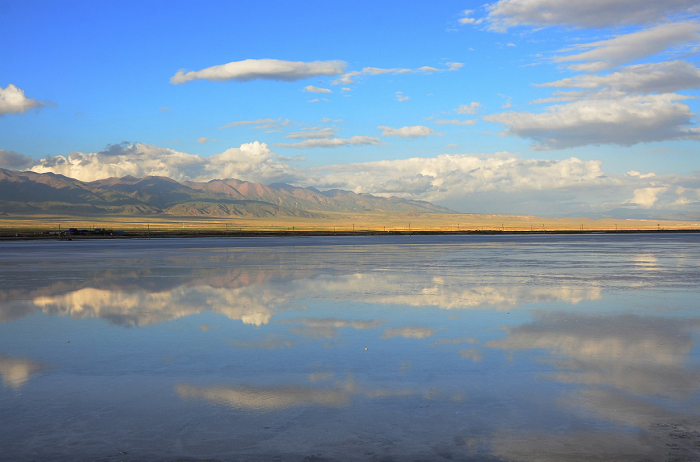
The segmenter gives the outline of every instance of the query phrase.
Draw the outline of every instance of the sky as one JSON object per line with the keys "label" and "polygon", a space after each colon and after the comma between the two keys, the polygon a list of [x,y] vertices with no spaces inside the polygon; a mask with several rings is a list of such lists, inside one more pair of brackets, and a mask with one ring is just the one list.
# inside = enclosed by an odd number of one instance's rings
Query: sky
{"label": "sky", "polygon": [[243,1],[53,2],[0,0],[0,43],[5,44],[0,59],[0,168],[60,173],[86,182],[114,176],[162,175],[181,181],[233,178],[270,184],[280,182],[323,190],[337,188],[363,193],[429,201],[461,212],[527,214],[545,216],[700,217],[700,127],[698,123],[700,76],[700,0],[588,0],[530,0],[411,2]]}

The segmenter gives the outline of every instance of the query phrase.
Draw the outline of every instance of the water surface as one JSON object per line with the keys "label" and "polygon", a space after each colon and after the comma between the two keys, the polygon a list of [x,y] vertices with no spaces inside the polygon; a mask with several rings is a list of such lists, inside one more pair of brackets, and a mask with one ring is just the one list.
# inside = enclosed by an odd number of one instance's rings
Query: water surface
{"label": "water surface", "polygon": [[487,236],[421,236],[139,240],[0,243],[0,459],[17,461],[264,460],[459,460],[532,461],[698,460],[700,456],[700,306],[700,235]]}

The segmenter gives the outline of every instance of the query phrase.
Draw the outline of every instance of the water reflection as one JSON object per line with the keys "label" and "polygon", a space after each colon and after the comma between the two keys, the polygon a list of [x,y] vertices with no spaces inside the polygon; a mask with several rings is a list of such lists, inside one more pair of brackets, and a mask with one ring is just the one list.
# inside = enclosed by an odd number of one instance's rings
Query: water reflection
{"label": "water reflection", "polygon": [[22,256],[0,251],[0,413],[18,417],[0,424],[0,444],[9,460],[63,459],[112,460],[116,446],[134,460],[189,459],[334,460],[363,459],[538,461],[699,460],[700,445],[699,371],[697,294],[700,288],[700,240],[671,238],[625,237],[589,242],[576,239],[502,240],[467,242],[391,244],[254,248],[196,240],[192,244],[124,243],[78,257],[53,243],[55,252]]}
{"label": "water reflection", "polygon": [[36,373],[43,369],[44,366],[27,358],[17,357],[6,357],[0,355],[0,374],[2,381],[4,387],[18,390]]}
{"label": "water reflection", "polygon": [[[487,347],[515,352],[545,350],[548,356],[538,359],[552,366],[558,371],[544,375],[547,379],[579,386],[574,390],[562,393],[557,400],[557,406],[585,419],[607,422],[617,427],[617,431],[529,432],[517,429],[495,435],[496,455],[508,460],[545,461],[568,460],[694,460],[698,455],[697,447],[700,442],[700,410],[695,402],[700,383],[700,372],[690,365],[690,354],[695,343],[693,337],[700,326],[699,319],[673,319],[632,315],[590,315],[550,312],[538,312],[531,323],[505,329],[508,335],[505,339],[486,342]],[[637,432],[621,431],[622,428],[635,428]]]}
{"label": "water reflection", "polygon": [[564,382],[598,386],[605,385],[631,393],[675,397],[681,397],[697,390],[700,385],[700,373],[687,369],[688,356],[694,343],[693,334],[700,326],[700,319],[673,319],[632,315],[611,316],[607,315],[587,315],[555,312],[537,312],[532,323],[506,329],[508,338],[488,342],[485,346],[511,351],[545,349],[551,354],[548,360],[559,372],[552,374],[552,378]]}
{"label": "water reflection", "polygon": [[[345,381],[338,381],[330,388],[301,386],[259,387],[250,386],[236,387],[215,386],[211,387],[201,387],[184,384],[175,385],[175,390],[179,397],[185,400],[192,399],[198,399],[206,401],[212,404],[228,406],[232,408],[260,412],[264,412],[295,407],[308,406],[343,407],[349,404],[353,396],[362,396],[370,399],[411,396],[415,392],[408,390],[395,390],[372,388],[357,384],[353,379],[349,378]],[[323,373],[308,377],[313,382],[330,379],[334,374]]]}
{"label": "water reflection", "polygon": [[[442,309],[471,309],[478,308],[513,309],[524,303],[545,303],[560,302],[576,304],[584,300],[599,300],[602,296],[601,287],[581,287],[561,286],[545,288],[534,285],[510,286],[507,279],[492,280],[490,286],[464,287],[466,281],[462,278],[430,278],[418,273],[401,277],[380,273],[374,273],[331,276],[321,275],[311,278],[284,280],[272,271],[268,274],[258,271],[249,275],[243,270],[238,272],[233,287],[213,286],[211,280],[194,278],[166,290],[148,290],[132,284],[106,287],[84,287],[68,292],[63,285],[42,290],[41,295],[0,293],[5,299],[18,298],[0,303],[0,322],[8,322],[39,312],[56,316],[68,316],[74,319],[99,318],[119,326],[145,326],[178,319],[208,311],[223,315],[230,319],[257,326],[268,324],[274,315],[289,308],[288,303],[301,299],[343,300],[375,304],[419,307],[430,306]],[[325,325],[326,332],[344,326]],[[307,326],[320,332],[321,325]],[[355,324],[354,328],[369,328]]]}

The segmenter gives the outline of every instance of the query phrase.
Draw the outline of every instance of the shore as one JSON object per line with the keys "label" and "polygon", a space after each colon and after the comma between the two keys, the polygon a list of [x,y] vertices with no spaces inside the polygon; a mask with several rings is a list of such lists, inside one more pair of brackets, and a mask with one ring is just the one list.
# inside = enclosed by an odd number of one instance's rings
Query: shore
{"label": "shore", "polygon": [[390,236],[447,235],[451,236],[460,235],[552,235],[625,234],[659,234],[700,233],[700,229],[630,229],[608,230],[555,230],[476,230],[442,231],[421,230],[409,231],[381,231],[373,230],[339,231],[315,230],[281,231],[254,230],[238,231],[131,231],[118,234],[71,234],[67,233],[55,234],[22,231],[12,232],[0,232],[0,240],[82,240],[105,239],[149,239],[186,238],[207,238],[218,237],[222,238],[269,237],[306,237],[329,236]]}

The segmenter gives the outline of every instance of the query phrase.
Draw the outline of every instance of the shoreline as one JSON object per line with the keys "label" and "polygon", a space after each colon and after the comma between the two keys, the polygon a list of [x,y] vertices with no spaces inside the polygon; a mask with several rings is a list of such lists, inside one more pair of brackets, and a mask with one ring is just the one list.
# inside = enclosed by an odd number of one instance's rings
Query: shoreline
{"label": "shoreline", "polygon": [[226,238],[265,237],[314,237],[329,236],[333,237],[346,236],[425,236],[488,235],[493,236],[504,235],[551,235],[630,234],[685,234],[700,233],[700,229],[657,229],[583,230],[555,230],[517,230],[503,231],[499,230],[445,231],[420,230],[414,231],[378,231],[374,230],[362,231],[266,231],[262,230],[240,231],[184,231],[124,232],[120,235],[98,234],[65,234],[61,235],[53,234],[25,232],[0,232],[0,241],[53,240],[91,240],[144,239],[199,238],[211,238],[215,237]]}

